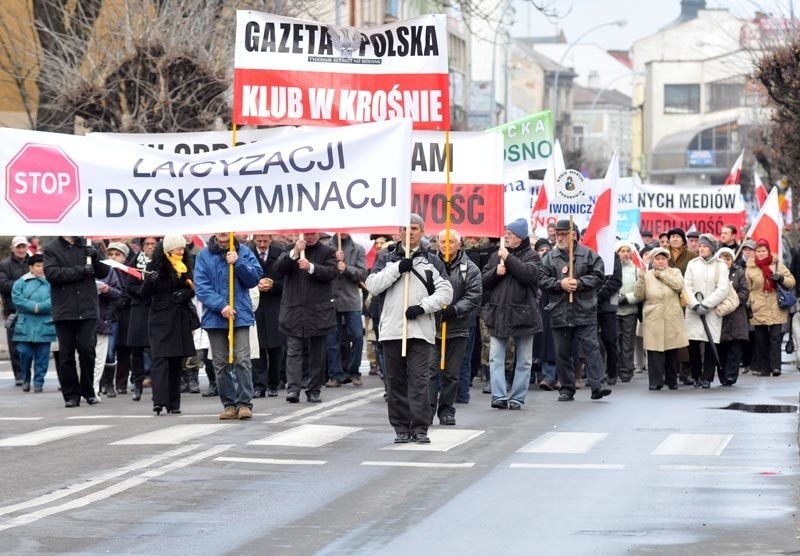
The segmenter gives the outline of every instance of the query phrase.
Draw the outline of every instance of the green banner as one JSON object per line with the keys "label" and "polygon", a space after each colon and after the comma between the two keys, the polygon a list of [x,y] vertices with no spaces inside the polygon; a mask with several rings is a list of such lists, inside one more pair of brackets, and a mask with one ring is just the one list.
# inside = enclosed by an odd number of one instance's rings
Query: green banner
{"label": "green banner", "polygon": [[553,134],[552,116],[550,111],[542,111],[487,130],[502,132],[504,139],[504,162],[506,168],[525,168],[529,170],[546,169],[552,155],[554,141]]}

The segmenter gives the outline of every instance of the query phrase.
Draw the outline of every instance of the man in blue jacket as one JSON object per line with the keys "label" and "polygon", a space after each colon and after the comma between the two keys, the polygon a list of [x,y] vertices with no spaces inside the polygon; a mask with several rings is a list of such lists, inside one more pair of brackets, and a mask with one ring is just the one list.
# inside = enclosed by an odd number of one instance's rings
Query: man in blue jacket
{"label": "man in blue jacket", "polygon": [[[219,418],[224,420],[252,418],[252,406],[253,388],[249,339],[249,328],[254,325],[255,321],[249,290],[258,284],[262,270],[256,257],[248,247],[235,241],[233,250],[229,250],[229,232],[221,232],[210,238],[207,246],[197,255],[194,272],[195,280],[195,292],[203,307],[201,326],[208,334],[219,395],[224,408]],[[228,339],[229,317],[234,318],[234,357],[233,366],[228,363],[229,348]],[[234,278],[234,305],[229,305],[229,266],[233,264]]]}

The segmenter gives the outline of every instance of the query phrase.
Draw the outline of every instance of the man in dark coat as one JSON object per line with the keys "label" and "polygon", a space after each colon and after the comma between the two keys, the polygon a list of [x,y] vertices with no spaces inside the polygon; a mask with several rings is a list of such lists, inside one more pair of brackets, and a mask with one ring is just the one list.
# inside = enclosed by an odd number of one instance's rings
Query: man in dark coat
{"label": "man in dark coat", "polygon": [[613,271],[611,275],[605,275],[602,284],[597,288],[598,319],[599,337],[605,357],[607,384],[613,385],[617,382],[618,368],[618,344],[617,322],[618,296],[622,283],[622,272],[621,261],[615,252]]}
{"label": "man in dark coat", "polygon": [[[457,395],[460,371],[468,342],[473,314],[480,305],[482,294],[482,283],[480,270],[461,249],[461,237],[457,230],[451,229],[448,234],[446,230],[440,232],[438,238],[438,255],[446,266],[453,292],[453,298],[450,304],[436,314],[436,356],[431,363],[430,389],[431,419],[437,414],[441,425],[455,425],[455,403]],[[441,367],[443,323],[446,323],[444,370]]]}
{"label": "man in dark coat", "polygon": [[[490,335],[490,353],[489,360],[492,395],[491,406],[498,409],[521,409],[524,404],[529,385],[533,354],[533,336],[542,330],[542,323],[536,299],[539,257],[532,249],[528,235],[528,222],[521,218],[507,225],[504,234],[505,245],[492,255],[482,272],[483,287],[489,297],[485,310],[485,319]],[[513,382],[509,396],[507,390],[505,371],[505,358],[508,339],[514,337],[516,362]]]}
{"label": "man in dark coat", "polygon": [[[8,320],[16,311],[11,295],[14,282],[28,272],[28,264],[26,263],[28,243],[26,236],[17,236],[12,239],[11,248],[11,254],[0,262],[0,296],[2,300],[2,311],[4,321]],[[16,386],[23,386],[23,379],[19,361],[19,356],[13,341],[14,326],[12,320],[12,324],[6,328],[7,341],[8,349]]]}
{"label": "man in dark coat", "polygon": [[[549,311],[556,351],[558,376],[561,384],[559,401],[573,401],[576,389],[575,380],[576,356],[575,349],[576,341],[580,342],[583,357],[585,357],[588,381],[591,391],[591,399],[596,400],[611,394],[611,390],[604,385],[604,370],[598,344],[597,309],[597,290],[605,279],[603,261],[598,254],[585,246],[577,243],[577,234],[569,220],[561,220],[557,222],[557,246],[542,259],[539,285],[550,294],[550,304],[545,308]],[[573,273],[570,279],[569,242],[573,242]]]}
{"label": "man in dark coat", "polygon": [[285,382],[285,363],[286,339],[279,330],[278,318],[283,287],[283,277],[275,270],[275,263],[285,250],[278,244],[272,241],[272,236],[268,234],[255,234],[251,248],[262,268],[262,276],[258,284],[260,295],[259,303],[255,314],[259,344],[259,358],[253,360],[254,398],[276,397],[279,383],[282,376]]}
{"label": "man in dark coat", "polygon": [[[71,236],[60,236],[44,248],[44,266],[45,276],[51,285],[52,313],[59,344],[60,365],[58,375],[66,407],[78,407],[83,396],[90,405],[99,404],[93,386],[96,338],[96,326],[98,315],[98,299],[95,278],[106,278],[111,268],[101,262],[97,249],[82,238]],[[80,378],[77,371],[75,357],[76,349],[79,357]]]}
{"label": "man in dark coat", "polygon": [[308,403],[321,403],[320,390],[324,382],[324,370],[327,345],[327,335],[334,329],[336,308],[331,284],[338,274],[335,250],[320,243],[317,232],[309,232],[288,251],[280,256],[274,268],[284,279],[279,318],[279,330],[287,337],[287,403],[297,403],[302,385],[303,363],[303,347],[308,345],[310,378],[305,391]]}

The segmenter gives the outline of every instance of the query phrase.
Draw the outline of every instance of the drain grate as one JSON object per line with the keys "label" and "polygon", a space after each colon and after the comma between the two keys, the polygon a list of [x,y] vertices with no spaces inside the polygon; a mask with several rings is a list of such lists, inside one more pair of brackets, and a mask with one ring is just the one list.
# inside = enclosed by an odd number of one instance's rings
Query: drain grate
{"label": "drain grate", "polygon": [[717,409],[732,410],[738,410],[753,413],[797,413],[799,407],[795,405],[769,404],[747,404],[735,402],[723,407]]}

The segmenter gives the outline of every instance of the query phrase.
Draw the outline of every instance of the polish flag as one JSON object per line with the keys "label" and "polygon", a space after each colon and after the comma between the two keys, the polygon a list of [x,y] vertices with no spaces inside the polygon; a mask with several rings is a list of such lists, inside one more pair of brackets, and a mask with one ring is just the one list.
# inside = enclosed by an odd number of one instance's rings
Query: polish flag
{"label": "polish flag", "polygon": [[542,183],[539,189],[539,193],[533,206],[531,216],[531,222],[535,224],[538,218],[542,218],[549,213],[549,204],[551,200],[555,199],[556,183],[557,178],[566,170],[562,150],[560,146],[560,142],[556,139],[554,143],[554,147],[551,162],[548,166]]}
{"label": "polish flag", "polygon": [[604,181],[603,188],[598,197],[582,243],[598,253],[604,261],[605,275],[611,275],[614,271],[615,252],[614,248],[616,237],[616,222],[611,216],[617,214],[617,202],[616,185],[619,175],[618,149],[617,149],[611,159]]}
{"label": "polish flag", "polygon": [[631,254],[631,260],[634,265],[641,270],[646,270],[646,266],[638,251],[644,246],[644,241],[641,235],[638,224],[634,223],[628,235],[628,241],[633,244],[634,248]]}
{"label": "polish flag", "polygon": [[742,152],[734,164],[724,182],[725,185],[736,185],[740,184],[742,170],[744,151]]}
{"label": "polish flag", "polygon": [[761,209],[767,197],[767,191],[765,186],[757,172],[756,172],[754,168],[754,186],[757,203],[758,208]]}
{"label": "polish flag", "polygon": [[782,260],[782,241],[783,219],[780,212],[777,187],[773,187],[750,228],[746,237],[756,241],[762,239],[766,239],[769,243],[771,252],[777,253],[779,260]]}

